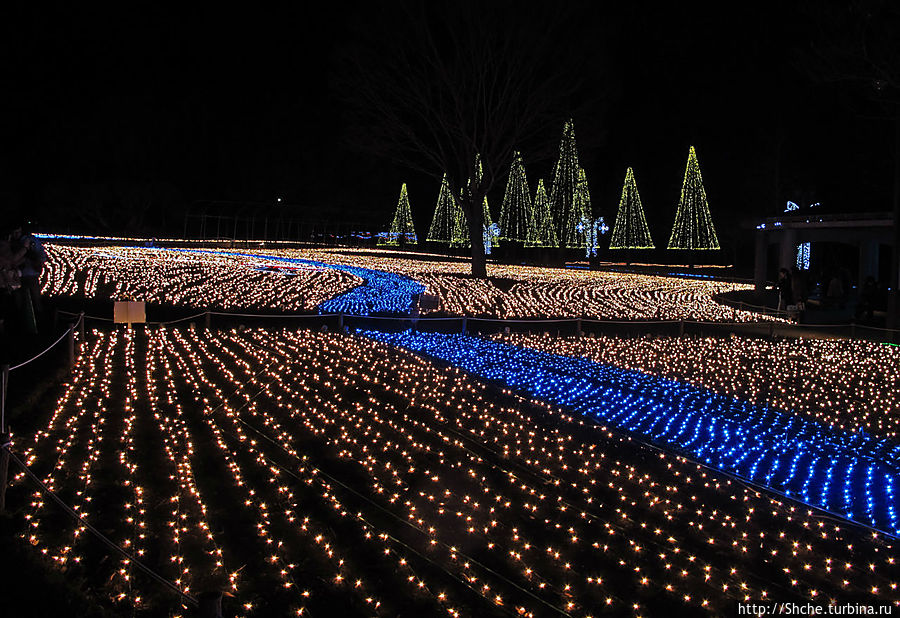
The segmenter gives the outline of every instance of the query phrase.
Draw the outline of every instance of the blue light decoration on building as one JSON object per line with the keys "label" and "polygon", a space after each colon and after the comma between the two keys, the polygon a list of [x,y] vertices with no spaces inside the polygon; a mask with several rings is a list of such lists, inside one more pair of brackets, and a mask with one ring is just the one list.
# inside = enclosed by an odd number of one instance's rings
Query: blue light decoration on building
{"label": "blue light decoration on building", "polygon": [[799,205],[796,203],[792,201],[787,201],[786,207],[784,211],[785,212],[790,212],[792,211],[799,210]]}
{"label": "blue light decoration on building", "polygon": [[417,296],[426,290],[424,285],[404,275],[360,267],[330,264],[304,259],[248,253],[205,250],[199,249],[168,249],[167,251],[190,253],[202,253],[250,258],[267,261],[332,269],[348,273],[363,279],[364,283],[345,293],[325,301],[318,306],[319,313],[339,313],[364,316],[375,314],[396,315],[408,315]]}
{"label": "blue light decoration on building", "polygon": [[558,405],[715,468],[782,493],[794,499],[892,535],[900,535],[898,498],[894,489],[900,474],[900,445],[861,431],[848,432],[791,414],[756,405],[665,378],[617,368],[581,358],[563,356],[467,336],[431,333],[362,331],[364,336],[451,363],[481,378],[496,381],[534,397]]}
{"label": "blue light decoration on building", "polygon": [[796,265],[799,270],[809,270],[810,266],[810,253],[811,243],[808,242],[798,244],[797,252]]}

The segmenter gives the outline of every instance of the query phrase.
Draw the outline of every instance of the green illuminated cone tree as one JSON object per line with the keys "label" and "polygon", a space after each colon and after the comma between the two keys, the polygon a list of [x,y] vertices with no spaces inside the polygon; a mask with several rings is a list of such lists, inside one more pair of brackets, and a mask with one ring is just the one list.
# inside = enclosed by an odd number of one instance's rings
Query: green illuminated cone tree
{"label": "green illuminated cone tree", "polygon": [[417,239],[415,229],[413,223],[410,204],[408,198],[406,183],[402,183],[400,195],[393,220],[387,237],[379,240],[378,245],[417,244]]}
{"label": "green illuminated cone tree", "polygon": [[579,168],[577,150],[575,140],[574,123],[571,118],[565,124],[559,150],[559,157],[554,170],[554,175],[550,198],[550,208],[555,225],[555,231],[559,246],[566,247],[583,246],[583,240],[579,241],[579,234],[576,229],[584,214],[582,201],[578,199]]}
{"label": "green illuminated cone tree", "polygon": [[515,151],[504,198],[501,206],[500,225],[500,240],[525,243],[528,239],[530,223],[533,217],[533,206],[528,185],[522,157],[520,153]]}
{"label": "green illuminated cone tree", "polygon": [[458,206],[450,190],[446,172],[443,177],[433,218],[426,241],[444,244],[449,244],[452,242],[455,220],[456,210]]}
{"label": "green illuminated cone tree", "polygon": [[546,192],[543,179],[540,179],[537,188],[533,204],[532,216],[529,220],[529,225],[526,246],[543,247],[559,247],[549,202]]}
{"label": "green illuminated cone tree", "polygon": [[585,172],[583,168],[579,166],[575,192],[575,197],[574,202],[575,206],[574,211],[578,215],[578,219],[575,224],[575,229],[576,233],[573,243],[566,246],[575,247],[585,247],[587,243],[586,233],[583,222],[592,220],[592,211],[590,194]]}
{"label": "green illuminated cone tree", "polygon": [[610,243],[610,249],[655,249],[645,217],[632,168],[627,168],[621,197]]}
{"label": "green illuminated cone tree", "polygon": [[681,194],[672,231],[667,249],[684,250],[716,250],[720,248],[716,233],[713,224],[698,162],[695,150],[691,145],[689,152]]}

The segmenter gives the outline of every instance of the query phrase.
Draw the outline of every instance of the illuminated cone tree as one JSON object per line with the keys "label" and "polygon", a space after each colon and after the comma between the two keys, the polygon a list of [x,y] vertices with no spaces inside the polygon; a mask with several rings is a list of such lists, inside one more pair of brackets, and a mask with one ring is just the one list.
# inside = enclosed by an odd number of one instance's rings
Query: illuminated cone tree
{"label": "illuminated cone tree", "polygon": [[443,177],[434,215],[427,238],[427,242],[432,242],[446,244],[450,244],[453,238],[453,234],[456,221],[456,210],[461,216],[462,213],[450,190],[446,172]]}
{"label": "illuminated cone tree", "polygon": [[504,197],[501,207],[500,224],[500,240],[525,243],[528,239],[529,226],[533,216],[533,205],[528,186],[522,156],[517,150],[514,154]]}
{"label": "illuminated cone tree", "polygon": [[378,244],[383,245],[416,244],[417,238],[412,218],[410,204],[408,198],[406,183],[402,183],[400,195],[393,220],[390,229],[386,237],[380,238]]}
{"label": "illuminated cone tree", "polygon": [[559,157],[554,170],[554,175],[550,198],[550,207],[556,229],[556,234],[559,246],[566,247],[583,246],[583,238],[580,242],[576,226],[584,218],[583,202],[577,194],[579,179],[579,168],[575,137],[573,120],[569,119],[565,124],[559,150]]}
{"label": "illuminated cone tree", "polygon": [[549,202],[546,192],[543,179],[540,179],[537,188],[533,204],[532,217],[530,217],[526,242],[526,246],[545,247],[559,247]]}
{"label": "illuminated cone tree", "polygon": [[686,250],[716,250],[720,248],[716,233],[714,228],[695,150],[691,145],[680,198],[672,231],[667,249]]}
{"label": "illuminated cone tree", "polygon": [[583,168],[579,166],[574,200],[575,210],[579,217],[575,224],[575,233],[574,242],[565,246],[576,247],[585,247],[587,243],[586,230],[583,225],[578,225],[586,221],[592,221],[592,211],[590,194],[585,172]]}
{"label": "illuminated cone tree", "polygon": [[632,169],[630,166],[627,170],[610,244],[610,249],[654,249],[655,247],[652,241]]}

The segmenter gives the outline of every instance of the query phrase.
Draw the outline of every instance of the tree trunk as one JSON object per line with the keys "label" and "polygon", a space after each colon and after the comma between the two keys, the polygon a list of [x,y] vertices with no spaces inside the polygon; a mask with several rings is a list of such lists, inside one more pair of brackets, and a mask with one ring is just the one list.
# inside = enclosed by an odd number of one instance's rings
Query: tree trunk
{"label": "tree trunk", "polygon": [[468,222],[472,261],[471,262],[471,273],[474,278],[484,279],[487,277],[486,268],[486,259],[484,247],[482,201],[484,197],[480,195],[480,199],[474,199],[471,203],[462,205],[466,212]]}

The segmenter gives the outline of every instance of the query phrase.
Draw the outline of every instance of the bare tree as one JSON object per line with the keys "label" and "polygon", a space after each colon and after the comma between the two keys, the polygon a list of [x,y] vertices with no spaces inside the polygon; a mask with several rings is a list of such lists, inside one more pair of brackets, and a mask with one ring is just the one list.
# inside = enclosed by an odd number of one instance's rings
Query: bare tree
{"label": "bare tree", "polygon": [[900,6],[894,0],[856,0],[846,3],[812,3],[806,8],[814,29],[813,42],[800,62],[817,81],[841,83],[846,86],[858,113],[865,115],[879,115],[892,125],[891,137],[894,142],[893,193],[894,240],[888,318],[888,328],[900,328],[900,44],[897,37],[900,32]]}
{"label": "bare tree", "polygon": [[[589,109],[596,116],[601,95],[590,84],[600,69],[595,59],[601,33],[584,32],[575,5],[547,3],[542,9],[513,2],[430,2],[421,0],[392,5],[379,4],[379,10],[389,11],[374,24],[368,20],[358,34],[358,42],[341,60],[344,78],[337,81],[345,100],[352,104],[356,146],[439,179],[446,171],[450,187],[466,215],[472,251],[472,275],[485,278],[486,268],[482,234],[482,201],[512,160],[513,151],[539,143],[555,149],[565,119]],[[475,172],[477,154],[484,170],[480,176]]]}

